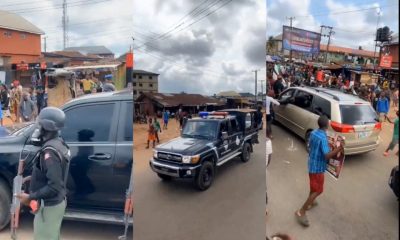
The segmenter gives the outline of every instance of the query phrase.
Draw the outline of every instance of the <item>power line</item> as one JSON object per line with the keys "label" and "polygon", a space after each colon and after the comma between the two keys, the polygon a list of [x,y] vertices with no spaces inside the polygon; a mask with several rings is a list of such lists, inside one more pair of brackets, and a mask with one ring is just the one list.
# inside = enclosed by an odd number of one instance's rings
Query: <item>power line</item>
{"label": "power line", "polygon": [[[40,7],[30,8],[11,10],[6,10],[14,13],[19,13],[17,14],[24,13],[28,13],[44,11],[50,10],[61,9],[63,8],[63,4],[59,5],[57,5],[50,7]],[[86,1],[81,1],[71,2],[67,5],[70,7],[81,6],[83,5],[96,4],[110,1],[112,0],[93,0],[95,1],[89,0],[84,0]],[[7,14],[7,13],[8,12],[4,13]]]}
{"label": "power line", "polygon": [[[184,23],[182,23],[173,28],[168,31],[164,33],[159,35],[154,41],[163,40],[172,36],[172,34],[175,34],[184,30],[190,27],[194,24],[209,16],[228,4],[229,3],[233,0],[226,0],[224,4],[220,5],[220,6],[212,11],[211,11],[197,19],[193,21],[184,27],[180,29],[178,28],[184,25]],[[213,4],[209,5],[210,7],[206,10],[212,9],[210,8],[216,5],[214,4],[219,2],[222,0],[219,0],[215,2]],[[135,49],[140,48],[148,44],[146,43],[150,42],[152,41],[148,41]],[[201,10],[204,11],[205,9]]]}
{"label": "power line", "polygon": [[295,16],[299,18],[306,17],[324,16],[328,14],[331,15],[336,15],[349,13],[358,12],[373,10],[390,7],[399,5],[397,4],[391,4],[393,5],[388,5],[376,7],[365,8],[361,9],[354,10],[342,11],[332,12],[328,11],[322,12],[319,14],[312,14],[300,16]]}

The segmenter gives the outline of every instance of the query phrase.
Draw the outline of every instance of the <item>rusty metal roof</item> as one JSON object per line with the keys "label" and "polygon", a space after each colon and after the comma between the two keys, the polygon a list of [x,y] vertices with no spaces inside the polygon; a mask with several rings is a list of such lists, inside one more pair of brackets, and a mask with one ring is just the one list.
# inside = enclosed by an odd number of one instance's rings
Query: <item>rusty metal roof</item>
{"label": "rusty metal roof", "polygon": [[143,101],[144,98],[148,98],[157,103],[165,107],[176,107],[182,104],[182,106],[200,106],[211,105],[222,106],[226,104],[224,102],[214,98],[205,96],[198,94],[193,94],[181,93],[177,94],[171,93],[142,93],[137,100],[139,102]]}

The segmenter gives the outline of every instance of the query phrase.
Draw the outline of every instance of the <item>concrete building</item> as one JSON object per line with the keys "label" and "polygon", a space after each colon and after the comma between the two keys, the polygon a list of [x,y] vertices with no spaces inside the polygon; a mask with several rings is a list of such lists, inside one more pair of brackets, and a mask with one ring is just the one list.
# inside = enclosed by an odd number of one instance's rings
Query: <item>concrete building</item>
{"label": "concrete building", "polygon": [[132,73],[133,75],[133,90],[134,100],[138,98],[142,93],[158,93],[158,78],[159,74],[145,71],[141,70],[136,70],[134,69]]}
{"label": "concrete building", "polygon": [[21,68],[25,69],[29,68],[29,64],[37,64],[41,53],[41,36],[45,33],[33,24],[22,17],[16,14],[6,11],[0,10],[0,82],[11,82],[11,79],[15,77],[16,72]]}

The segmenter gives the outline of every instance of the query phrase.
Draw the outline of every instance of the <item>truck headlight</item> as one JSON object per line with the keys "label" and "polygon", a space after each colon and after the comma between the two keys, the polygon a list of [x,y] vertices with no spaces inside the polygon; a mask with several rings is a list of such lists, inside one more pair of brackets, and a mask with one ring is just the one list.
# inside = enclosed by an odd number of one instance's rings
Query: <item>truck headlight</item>
{"label": "truck headlight", "polygon": [[191,156],[183,156],[182,159],[182,163],[183,163],[187,164],[191,162]]}
{"label": "truck headlight", "polygon": [[153,151],[153,157],[155,160],[158,156],[158,151],[154,150]]}

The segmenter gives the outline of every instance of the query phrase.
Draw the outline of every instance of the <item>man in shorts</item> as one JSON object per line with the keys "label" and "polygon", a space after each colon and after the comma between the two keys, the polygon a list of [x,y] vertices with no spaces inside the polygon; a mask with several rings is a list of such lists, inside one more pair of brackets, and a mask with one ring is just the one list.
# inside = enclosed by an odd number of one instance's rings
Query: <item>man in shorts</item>
{"label": "man in shorts", "polygon": [[315,199],[323,192],[324,180],[324,173],[327,167],[327,163],[332,157],[336,155],[343,150],[343,146],[338,147],[331,151],[330,149],[326,132],[328,128],[329,124],[329,119],[325,116],[321,116],[318,120],[319,129],[312,131],[309,141],[309,152],[308,165],[310,184],[310,192],[308,198],[303,205],[299,210],[295,212],[296,217],[300,224],[307,227],[309,226],[309,222],[305,212],[318,204],[315,202]]}

